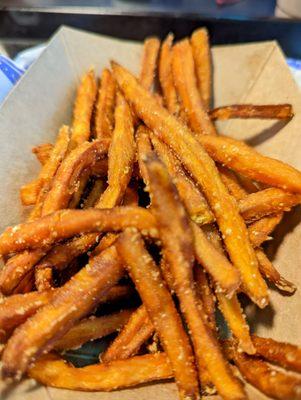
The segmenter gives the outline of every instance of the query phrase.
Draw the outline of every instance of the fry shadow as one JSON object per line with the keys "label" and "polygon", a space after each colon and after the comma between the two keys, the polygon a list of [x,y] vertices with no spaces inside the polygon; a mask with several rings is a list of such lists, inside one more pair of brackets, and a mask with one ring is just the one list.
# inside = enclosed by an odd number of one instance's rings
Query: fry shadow
{"label": "fry shadow", "polygon": [[280,120],[276,122],[272,125],[272,126],[262,131],[254,136],[247,139],[246,142],[249,146],[257,146],[268,140],[279,132],[289,121],[290,120]]}

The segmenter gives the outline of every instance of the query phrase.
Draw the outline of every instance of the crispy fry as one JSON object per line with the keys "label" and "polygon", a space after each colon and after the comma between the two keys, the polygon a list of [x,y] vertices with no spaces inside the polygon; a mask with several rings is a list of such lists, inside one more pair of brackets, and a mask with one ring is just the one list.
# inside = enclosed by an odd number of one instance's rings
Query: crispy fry
{"label": "crispy fry", "polygon": [[76,185],[78,184],[81,173],[86,169],[90,167],[95,163],[97,159],[101,158],[107,150],[108,142],[104,140],[97,140],[91,143],[87,142],[82,144],[72,151],[66,159],[62,163],[55,178],[51,189],[45,198],[42,210],[42,215],[46,215],[59,209],[66,208],[72,195],[76,190]]}
{"label": "crispy fry", "polygon": [[221,163],[238,172],[252,179],[269,185],[278,187],[291,192],[301,193],[301,172],[285,163],[260,154],[255,150],[244,143],[229,137],[219,136],[199,135],[198,139],[212,158],[216,161]]}
{"label": "crispy fry", "polygon": [[221,178],[230,193],[236,200],[240,200],[244,199],[247,195],[246,190],[242,187],[237,178],[234,172],[224,167],[220,166],[219,167],[219,171],[221,175]]}
{"label": "crispy fry", "polygon": [[105,68],[102,72],[101,78],[101,82],[99,87],[98,96],[96,104],[95,125],[95,135],[97,139],[104,138],[111,138],[113,132],[114,124],[114,110],[115,104],[116,86],[114,80],[110,71]]}
{"label": "crispy fry", "polygon": [[251,242],[254,247],[258,247],[265,241],[270,239],[270,235],[283,218],[283,213],[282,213],[275,215],[271,215],[267,217],[262,218],[257,221],[256,221],[248,226],[249,236]]}
{"label": "crispy fry", "polygon": [[131,230],[126,230],[120,236],[117,243],[118,250],[125,263],[129,273],[141,297],[149,316],[152,321],[159,336],[163,347],[167,354],[171,363],[181,399],[199,399],[198,381],[195,368],[193,364],[193,354],[187,337],[176,309],[171,296],[165,285],[158,268],[146,250],[142,239],[139,233]]}
{"label": "crispy fry", "polygon": [[102,178],[106,178],[108,173],[108,160],[107,158],[103,158],[101,159],[96,161],[96,162],[91,168],[91,175],[95,177]]}
{"label": "crispy fry", "polygon": [[150,90],[153,84],[157,66],[157,61],[159,53],[160,45],[160,40],[155,37],[150,37],[144,40],[144,44],[142,60],[142,65],[140,73],[140,77],[139,79],[141,84],[145,89]]}
{"label": "crispy fry", "polygon": [[40,163],[43,165],[46,163],[50,156],[54,146],[50,143],[43,143],[41,144],[36,146],[32,148],[32,153],[35,154]]}
{"label": "crispy fry", "polygon": [[81,233],[115,231],[119,231],[128,227],[135,227],[147,234],[151,236],[157,237],[156,222],[153,216],[148,210],[138,207],[115,207],[111,209],[64,210],[60,210],[37,220],[32,222],[20,224],[12,228],[7,228],[4,233],[0,236],[0,254],[7,254],[13,252],[25,250],[28,248],[38,248],[42,246],[48,246],[59,240],[69,238]]}
{"label": "crispy fry", "polygon": [[199,91],[202,97],[203,102],[207,110],[209,110],[211,106],[212,98],[212,65],[208,31],[206,28],[201,28],[194,31],[191,37],[191,44],[195,63],[196,73],[197,78],[198,82]]}
{"label": "crispy fry", "polygon": [[85,209],[89,208],[94,207],[97,202],[104,191],[104,187],[105,185],[103,180],[101,179],[96,179],[94,183],[92,188],[87,197],[84,201],[83,208]]}
{"label": "crispy fry", "polygon": [[243,376],[248,382],[266,395],[272,398],[282,400],[295,400],[300,399],[301,378],[287,374],[271,367],[265,362],[234,350],[232,350],[231,355],[236,365]]}
{"label": "crispy fry", "polygon": [[[114,62],[112,65],[115,78],[128,101],[132,104],[139,117],[164,141],[172,148],[182,161],[188,171],[200,186],[215,215],[220,229],[224,236],[227,250],[233,263],[240,271],[246,292],[259,307],[264,307],[268,302],[267,287],[259,272],[256,258],[248,237],[248,233],[244,222],[240,216],[236,205],[221,181],[217,170],[213,162],[204,150],[196,138],[192,135],[191,131],[172,116],[154,100],[152,96],[140,86],[134,77],[126,70]],[[210,137],[207,135],[200,135],[200,137]]]}
{"label": "crispy fry", "polygon": [[202,304],[198,298],[193,279],[193,268],[194,254],[192,236],[188,218],[178,196],[176,189],[173,185],[163,164],[154,158],[148,158],[146,162],[150,183],[150,190],[153,199],[152,206],[152,211],[158,222],[158,227],[163,246],[163,254],[167,261],[173,278],[174,288],[180,302],[180,306],[189,329],[201,378],[201,369],[207,369],[210,377],[218,392],[227,399],[244,399],[245,395],[242,385],[232,374],[229,366],[223,355],[216,339],[207,325]]}
{"label": "crispy fry", "polygon": [[81,368],[75,368],[57,356],[49,355],[37,361],[34,366],[30,368],[29,373],[30,377],[45,385],[54,387],[74,390],[91,391],[111,391],[137,385],[148,382],[173,378],[173,373],[168,358],[164,353],[159,353],[133,357],[127,360],[118,360],[108,364],[100,364],[92,365]]}
{"label": "crispy fry", "polygon": [[31,292],[34,288],[35,287],[34,274],[32,270],[27,274],[26,274],[14,289],[12,293],[13,294],[23,294]]}
{"label": "crispy fry", "polygon": [[288,211],[294,206],[301,203],[301,196],[296,194],[289,193],[277,188],[268,188],[263,190],[250,194],[241,201],[239,205],[240,212],[246,221],[249,222],[260,219],[262,217],[271,214],[277,214],[282,211]]}
{"label": "crispy fry", "polygon": [[292,371],[301,372],[301,348],[291,344],[276,341],[272,339],[263,338],[253,335],[252,339],[256,349],[256,354],[264,358],[268,361],[275,364]]}
{"label": "crispy fry", "polygon": [[137,354],[140,348],[151,336],[154,332],[154,327],[149,318],[146,309],[144,305],[142,305],[131,315],[128,321],[123,328],[120,333],[115,339],[104,353],[100,355],[101,361],[107,363],[115,360],[126,359],[133,356]]}
{"label": "crispy fry", "polygon": [[[200,93],[198,89],[195,73],[195,68],[192,50],[188,39],[185,39],[174,45],[172,52],[172,65],[173,77],[179,98],[180,98],[182,108],[184,109],[188,119],[188,123],[193,132],[200,134],[216,135],[216,130],[207,113],[206,110],[208,103],[204,104]],[[211,101],[208,98],[207,101]]]}
{"label": "crispy fry", "polygon": [[89,140],[91,133],[90,122],[97,90],[97,87],[94,72],[91,68],[82,78],[80,83],[78,87],[76,98],[74,106],[72,128],[72,133],[69,148],[71,150],[88,140]]}
{"label": "crispy fry", "polygon": [[23,206],[28,206],[36,204],[39,193],[40,187],[40,183],[39,179],[35,179],[30,182],[24,185],[20,188],[20,199]]}
{"label": "crispy fry", "polygon": [[261,249],[256,249],[256,254],[259,264],[259,269],[261,273],[265,278],[276,286],[280,290],[290,295],[294,294],[297,289],[295,285],[291,282],[282,277],[275,267],[270,261],[265,254]]}
{"label": "crispy fry", "polygon": [[83,200],[83,196],[84,194],[91,175],[91,170],[90,168],[83,170],[78,180],[75,185],[74,190],[74,192],[69,202],[68,207],[69,208],[73,209],[74,208],[82,208],[81,205]]}
{"label": "crispy fry", "polygon": [[174,37],[173,34],[170,33],[163,42],[161,48],[159,62],[159,76],[160,84],[162,89],[164,100],[165,105],[169,112],[174,115],[178,115],[179,111],[179,106],[173,77],[172,72],[172,45]]}
{"label": "crispy fry", "polygon": [[212,120],[224,120],[236,118],[240,118],[245,119],[249,118],[272,119],[291,119],[294,115],[292,107],[290,104],[265,105],[240,104],[242,105],[237,105],[225,106],[216,108],[210,112],[210,116]]}
{"label": "crispy fry", "polygon": [[33,360],[45,351],[49,351],[54,346],[54,340],[61,337],[81,318],[88,314],[111,287],[115,285],[122,276],[124,272],[121,262],[114,247],[111,247],[93,259],[70,280],[62,287],[57,290],[50,303],[40,309],[30,318],[14,332],[8,342],[3,354],[3,376],[10,376],[16,379],[21,377]]}
{"label": "crispy fry", "polygon": [[197,292],[200,297],[204,307],[204,311],[206,315],[206,320],[211,330],[215,333],[216,329],[215,308],[216,298],[210,285],[207,277],[205,271],[199,266],[194,269],[194,275],[196,287]]}
{"label": "crispy fry", "polygon": [[56,350],[64,350],[77,348],[86,342],[101,338],[110,334],[118,330],[123,327],[128,320],[133,311],[129,310],[125,310],[120,312],[113,314],[97,318],[93,316],[82,320],[68,331],[62,338],[55,342],[55,346],[54,346]]}
{"label": "crispy fry", "polygon": [[149,182],[147,171],[147,170],[144,163],[145,157],[151,150],[152,152],[152,147],[150,139],[149,132],[148,128],[143,125],[140,125],[137,130],[136,138],[137,142],[137,155],[139,167],[139,171],[145,185],[145,190],[149,189],[148,188]]}

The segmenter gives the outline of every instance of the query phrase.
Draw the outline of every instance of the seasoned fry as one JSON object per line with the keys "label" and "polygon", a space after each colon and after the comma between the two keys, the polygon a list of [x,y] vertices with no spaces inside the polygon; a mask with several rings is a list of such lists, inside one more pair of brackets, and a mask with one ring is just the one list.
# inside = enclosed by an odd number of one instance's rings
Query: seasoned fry
{"label": "seasoned fry", "polygon": [[27,206],[33,205],[36,204],[39,193],[40,187],[40,182],[38,179],[34,179],[34,180],[24,185],[20,188],[20,198],[22,205]]}
{"label": "seasoned fry", "polygon": [[210,112],[210,116],[212,120],[226,120],[236,118],[240,118],[245,119],[249,118],[272,119],[291,119],[294,115],[292,107],[290,104],[265,105],[240,104],[242,105],[233,105],[220,107],[216,108]]}
{"label": "seasoned fry", "polygon": [[111,73],[108,69],[104,69],[102,72],[101,78],[96,105],[95,124],[95,135],[97,139],[104,138],[111,138],[113,132],[114,124],[114,110],[115,104],[116,86],[113,78]]}
{"label": "seasoned fry", "polygon": [[149,130],[148,128],[143,125],[140,125],[137,130],[136,138],[137,142],[137,155],[139,167],[139,171],[145,185],[145,190],[147,190],[149,185],[149,181],[146,167],[144,161],[145,161],[145,157],[148,153],[152,151],[152,147],[150,139]]}
{"label": "seasoned fry", "polygon": [[128,321],[123,328],[120,333],[104,353],[100,355],[101,361],[107,363],[116,360],[126,359],[133,356],[137,354],[140,348],[151,336],[154,332],[154,327],[149,318],[146,309],[144,305],[142,305],[131,315]]}
{"label": "seasoned fry", "polygon": [[101,179],[96,179],[90,192],[86,199],[84,200],[83,207],[85,209],[90,208],[95,206],[96,202],[97,202],[104,191],[104,181]]}
{"label": "seasoned fry", "polygon": [[172,72],[172,45],[174,37],[173,34],[170,33],[163,42],[161,48],[159,62],[159,78],[161,87],[163,92],[164,102],[166,107],[170,113],[177,116],[179,112],[179,106],[173,77]]}
{"label": "seasoned fry", "polygon": [[301,172],[285,163],[260,154],[255,150],[242,142],[229,137],[219,136],[199,135],[198,139],[212,158],[216,161],[223,164],[232,169],[252,179],[269,185],[278,187],[291,192],[301,193]]}
{"label": "seasoned fry", "polygon": [[[172,52],[172,65],[173,77],[179,98],[183,109],[184,109],[188,119],[188,123],[193,132],[200,134],[216,135],[216,130],[206,110],[208,103],[204,104],[202,100],[201,94],[198,89],[195,74],[195,68],[192,50],[188,39],[185,39],[174,45]],[[211,101],[208,98],[207,101]]]}
{"label": "seasoned fry", "polygon": [[234,172],[222,166],[219,166],[219,171],[221,175],[221,178],[231,195],[238,201],[243,199],[247,197],[247,193],[245,189],[242,187],[237,178]]}
{"label": "seasoned fry", "polygon": [[180,302],[180,306],[188,326],[195,353],[201,380],[201,370],[207,369],[210,377],[218,392],[227,399],[244,399],[245,395],[242,385],[232,374],[229,366],[223,355],[216,339],[207,325],[202,304],[196,293],[193,278],[193,266],[194,256],[192,237],[188,218],[180,201],[175,187],[172,183],[163,164],[156,159],[149,157],[146,162],[150,183],[150,190],[152,197],[152,211],[158,222],[158,227],[163,246],[163,254],[167,262],[172,275],[174,288]]}
{"label": "seasoned fry", "polygon": [[159,53],[160,45],[160,40],[155,37],[150,37],[144,40],[144,44],[142,60],[142,65],[139,79],[141,84],[146,90],[150,90],[153,84],[157,66],[157,61]]}
{"label": "seasoned fry", "polygon": [[117,248],[126,265],[126,267],[141,297],[150,318],[160,338],[163,347],[170,360],[181,399],[199,399],[199,394],[197,376],[193,361],[193,354],[187,337],[176,309],[171,296],[165,285],[158,268],[146,250],[142,239],[139,233],[132,230],[126,230],[120,236],[117,243]]}
{"label": "seasoned fry", "polygon": [[133,357],[127,360],[118,360],[108,364],[100,364],[92,365],[81,368],[75,368],[57,356],[49,355],[37,361],[34,366],[30,368],[29,373],[30,377],[45,385],[54,387],[74,390],[91,391],[111,391],[137,385],[148,382],[173,378],[173,373],[168,358],[164,353],[159,353]]}
{"label": "seasoned fry", "polygon": [[7,254],[32,248],[38,248],[42,246],[48,246],[57,241],[69,238],[81,233],[115,231],[119,231],[128,227],[135,227],[147,234],[151,236],[157,237],[156,223],[154,218],[148,210],[138,207],[115,207],[112,209],[63,210],[58,211],[32,222],[20,224],[14,227],[7,228],[4,233],[0,236],[0,254]]}
{"label": "seasoned fry", "polygon": [[217,328],[216,324],[215,313],[215,308],[216,299],[205,272],[202,268],[198,266],[194,270],[194,275],[197,293],[200,297],[204,307],[204,311],[206,315],[206,320],[211,330],[215,332]]}
{"label": "seasoned fry", "polygon": [[118,330],[123,327],[128,320],[133,311],[130,310],[125,310],[118,313],[113,314],[96,318],[97,317],[91,317],[82,320],[67,332],[62,338],[55,342],[55,346],[54,346],[56,350],[64,350],[77,348],[86,342],[101,338],[110,334]]}
{"label": "seasoned fry", "polygon": [[280,290],[290,295],[294,294],[297,288],[293,283],[287,280],[283,277],[280,274],[261,249],[256,249],[256,254],[259,264],[259,269],[261,273],[267,280],[271,282]]}
{"label": "seasoned fry", "polygon": [[277,188],[268,188],[263,190],[250,194],[246,197],[240,202],[239,207],[241,213],[244,219],[248,222],[260,219],[262,217],[271,214],[277,214],[282,211],[288,211],[294,206],[301,203],[301,196],[296,194],[289,193]]}
{"label": "seasoned fry", "polygon": [[70,280],[62,287],[57,290],[50,303],[41,308],[37,312],[15,331],[9,340],[3,354],[3,368],[2,370],[3,376],[10,376],[16,379],[21,377],[32,361],[46,350],[48,351],[54,346],[54,339],[58,339],[64,335],[78,320],[88,314],[96,305],[101,297],[106,294],[109,289],[117,283],[124,273],[121,262],[114,247],[111,247],[93,259]]}
{"label": "seasoned fry", "polygon": [[94,103],[96,97],[97,87],[94,72],[91,68],[82,78],[80,83],[78,87],[73,113],[72,132],[69,148],[71,150],[80,145],[89,139],[91,134],[90,124]]}
{"label": "seasoned fry", "polygon": [[54,146],[50,143],[43,143],[32,148],[32,153],[35,154],[40,163],[43,165],[46,163],[50,156]]}
{"label": "seasoned fry", "polygon": [[[159,105],[151,95],[140,86],[135,78],[125,69],[114,62],[112,66],[115,78],[128,101],[132,104],[137,114],[151,130],[172,148],[181,159],[185,167],[200,186],[215,215],[220,229],[223,235],[228,252],[233,263],[241,273],[244,289],[256,304],[263,308],[268,302],[267,287],[258,270],[258,264],[253,250],[248,238],[248,233],[244,222],[239,214],[236,204],[221,181],[219,174],[213,162],[193,135],[191,131]],[[200,135],[206,137],[209,135]]]}
{"label": "seasoned fry", "polygon": [[276,341],[272,339],[263,338],[253,335],[252,340],[256,349],[256,355],[260,356],[266,359],[266,360],[289,370],[301,373],[301,348],[291,344]]}
{"label": "seasoned fry", "polygon": [[209,41],[208,32],[206,28],[201,28],[194,31],[191,37],[191,44],[195,63],[196,73],[197,78],[198,82],[199,91],[202,97],[203,102],[207,110],[209,110],[211,106],[212,98],[212,66],[210,46]]}
{"label": "seasoned fry", "polygon": [[249,236],[251,242],[254,247],[258,247],[265,241],[270,239],[270,235],[281,221],[283,217],[283,213],[278,214],[262,218],[257,221],[256,221],[248,226]]}

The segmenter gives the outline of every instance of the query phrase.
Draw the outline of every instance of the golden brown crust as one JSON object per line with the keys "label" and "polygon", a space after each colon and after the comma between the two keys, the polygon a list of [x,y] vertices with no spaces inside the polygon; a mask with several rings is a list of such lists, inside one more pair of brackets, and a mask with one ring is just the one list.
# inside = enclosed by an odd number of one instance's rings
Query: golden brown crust
{"label": "golden brown crust", "polygon": [[210,112],[210,116],[212,120],[225,120],[235,118],[240,118],[245,119],[249,118],[272,119],[291,119],[294,115],[292,105],[288,104],[267,105],[240,104],[242,105],[233,105],[220,107],[216,108]]}
{"label": "golden brown crust", "polygon": [[143,49],[142,62],[139,80],[141,84],[145,89],[150,90],[152,87],[156,72],[157,66],[157,61],[159,53],[160,45],[160,40],[155,37],[149,37],[144,40],[144,45]]}
{"label": "golden brown crust", "polygon": [[46,163],[50,156],[51,152],[53,149],[53,144],[49,143],[42,143],[42,144],[35,146],[32,149],[32,153],[35,154],[39,162],[43,165]]}

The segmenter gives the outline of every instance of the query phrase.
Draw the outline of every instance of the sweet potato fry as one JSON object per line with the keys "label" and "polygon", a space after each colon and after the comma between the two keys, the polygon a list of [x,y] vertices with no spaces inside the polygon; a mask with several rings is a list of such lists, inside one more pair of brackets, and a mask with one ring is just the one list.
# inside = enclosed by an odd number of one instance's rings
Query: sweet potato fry
{"label": "sweet potato fry", "polygon": [[40,187],[40,183],[39,179],[35,179],[30,182],[24,185],[20,188],[20,199],[23,206],[28,206],[36,204],[39,193]]}
{"label": "sweet potato fry", "polygon": [[281,291],[291,295],[294,294],[297,289],[295,285],[291,282],[287,280],[283,277],[280,274],[261,249],[256,249],[256,254],[259,264],[259,269],[261,273],[267,280],[275,285]]}
{"label": "sweet potato fry", "polygon": [[137,142],[137,154],[139,169],[139,171],[145,185],[145,190],[147,190],[148,189],[149,181],[146,167],[144,162],[147,154],[152,151],[152,147],[150,139],[149,130],[146,126],[142,125],[140,125],[137,130],[136,138]]}
{"label": "sweet potato fry", "polygon": [[159,78],[161,87],[163,94],[164,99],[164,103],[166,107],[170,113],[177,116],[179,112],[179,105],[173,77],[172,72],[172,45],[174,37],[173,34],[170,33],[163,42],[161,48],[159,62]]}
{"label": "sweet potato fry", "polygon": [[244,399],[245,395],[242,385],[232,374],[229,366],[223,355],[216,339],[207,325],[202,305],[195,289],[193,278],[193,271],[194,253],[191,228],[183,206],[179,200],[178,194],[163,164],[156,159],[149,157],[146,162],[150,183],[150,190],[152,197],[152,211],[158,222],[158,227],[163,248],[163,254],[167,262],[172,275],[175,291],[180,303],[180,307],[188,326],[195,353],[201,380],[201,370],[206,369],[218,392],[224,397],[230,399]]}
{"label": "sweet potato fry", "polygon": [[57,356],[48,355],[36,362],[34,366],[30,368],[29,373],[30,377],[47,386],[62,388],[73,390],[92,391],[111,391],[137,385],[148,382],[172,378],[173,374],[171,366],[167,356],[162,352],[157,354],[150,354],[134,357],[127,360],[118,360],[108,364],[100,364],[92,365],[81,368],[75,368],[62,359]]}
{"label": "sweet potato fry", "polygon": [[128,320],[133,311],[129,310],[123,310],[123,311],[109,315],[103,316],[97,318],[93,316],[82,320],[69,330],[62,338],[55,342],[55,346],[54,346],[56,350],[64,350],[78,348],[83,344],[92,340],[99,339],[112,333],[118,330],[123,327]]}
{"label": "sweet potato fry", "polygon": [[260,356],[264,358],[268,361],[289,370],[301,373],[301,348],[291,344],[276,341],[272,339],[263,338],[253,335],[252,338],[256,351],[256,355]]}
{"label": "sweet potato fry", "polygon": [[212,120],[226,120],[236,118],[248,119],[249,118],[272,119],[291,119],[294,115],[292,107],[290,104],[264,105],[240,104],[242,105],[233,105],[220,107],[216,108],[210,112],[210,116]]}
{"label": "sweet potato fry", "polygon": [[157,61],[159,53],[160,45],[160,40],[155,37],[149,37],[144,40],[144,44],[142,60],[142,65],[139,79],[141,84],[145,89],[150,90],[153,84],[157,66]]}
{"label": "sweet potato fry", "polygon": [[[216,130],[209,116],[206,111],[206,107],[202,99],[201,94],[198,89],[195,73],[195,68],[192,49],[188,39],[185,39],[174,45],[172,52],[172,65],[173,77],[179,98],[183,109],[184,109],[188,119],[188,123],[191,129],[198,134],[216,135]],[[208,98],[207,101],[211,101]]]}
{"label": "sweet potato fry", "polygon": [[97,90],[97,86],[95,78],[94,72],[91,68],[82,78],[78,88],[73,112],[72,133],[69,148],[71,150],[90,139],[91,131],[90,123]]}
{"label": "sweet potato fry", "polygon": [[278,187],[291,192],[301,193],[301,172],[285,163],[260,154],[255,150],[242,142],[229,137],[219,136],[199,135],[198,139],[212,158],[216,161],[223,164],[232,169],[252,179],[269,185]]}
{"label": "sweet potato fry", "polygon": [[[213,162],[189,129],[160,106],[150,94],[142,88],[134,77],[127,70],[115,63],[112,63],[113,73],[119,86],[139,116],[149,128],[173,149],[188,171],[200,186],[215,215],[220,229],[225,238],[225,243],[232,262],[240,270],[245,290],[248,294],[260,307],[264,307],[268,301],[266,285],[259,272],[256,257],[248,238],[248,233],[244,222],[240,216],[236,205],[221,181],[219,174]],[[210,137],[207,135],[200,135],[200,137]]]}
{"label": "sweet potato fry", "polygon": [[46,163],[49,158],[54,146],[50,143],[43,143],[41,144],[36,146],[32,148],[32,153],[35,154],[39,162],[43,165]]}
{"label": "sweet potato fry", "polygon": [[286,192],[281,189],[275,188],[268,188],[263,190],[250,194],[240,201],[239,206],[240,211],[243,217],[247,222],[251,222],[259,219],[264,216],[271,214],[277,214],[282,211],[288,211],[294,206],[301,203],[301,195],[294,194]]}
{"label": "sweet potato fry", "polygon": [[104,353],[100,355],[101,361],[107,363],[115,360],[126,359],[132,356],[136,355],[140,348],[151,336],[154,332],[154,327],[149,318],[144,304],[135,311],[133,313],[119,334]]}
{"label": "sweet potato fry", "polygon": [[97,139],[104,138],[111,138],[113,132],[114,124],[114,110],[115,104],[116,86],[114,80],[110,71],[105,68],[102,72],[101,78],[96,105],[95,124],[95,135]]}
{"label": "sweet potato fry", "polygon": [[12,228],[7,228],[0,237],[0,254],[7,254],[32,248],[46,247],[59,240],[69,238],[82,233],[114,231],[119,231],[128,227],[134,227],[151,236],[157,237],[156,221],[149,211],[140,207],[115,207],[111,209],[64,210],[60,210],[32,222],[20,224]]}
{"label": "sweet potato fry", "polygon": [[206,315],[206,320],[210,328],[215,333],[217,328],[216,324],[215,313],[216,306],[215,308],[216,299],[205,272],[201,267],[197,266],[194,270],[194,277],[196,286],[196,290],[199,297],[200,297],[204,307],[204,311]]}
{"label": "sweet potato fry", "polygon": [[93,184],[93,186],[91,190],[85,200],[84,199],[83,208],[85,209],[89,208],[94,207],[97,202],[104,191],[104,189],[105,185],[103,180],[101,179],[96,179]]}
{"label": "sweet potato fry", "polygon": [[55,340],[61,337],[80,319],[89,313],[110,288],[115,285],[124,273],[121,262],[114,247],[111,247],[93,259],[69,281],[62,287],[58,289],[50,302],[39,310],[13,333],[7,344],[3,354],[3,376],[10,376],[16,379],[21,377],[28,367],[31,362],[45,351],[49,351],[53,346]]}
{"label": "sweet potato fry", "polygon": [[141,297],[150,318],[160,338],[163,347],[170,360],[181,399],[199,399],[199,393],[197,376],[193,360],[193,353],[181,321],[174,304],[172,298],[165,285],[158,268],[146,250],[142,239],[139,233],[132,230],[126,230],[120,236],[116,245],[118,250],[126,265],[126,267]]}
{"label": "sweet potato fry", "polygon": [[270,236],[273,231],[283,218],[283,213],[282,213],[275,215],[271,215],[267,217],[262,218],[257,221],[256,221],[248,226],[249,236],[251,242],[254,247],[258,247],[265,241],[270,239]]}
{"label": "sweet potato fry", "polygon": [[244,199],[247,195],[248,194],[244,188],[242,187],[237,178],[234,172],[222,166],[219,166],[219,171],[221,175],[221,178],[231,195],[238,201]]}
{"label": "sweet potato fry", "polygon": [[191,43],[195,65],[196,70],[196,74],[198,82],[199,91],[202,97],[203,102],[207,110],[209,110],[211,106],[212,98],[212,66],[210,46],[207,28],[201,28],[194,31],[191,37]]}

